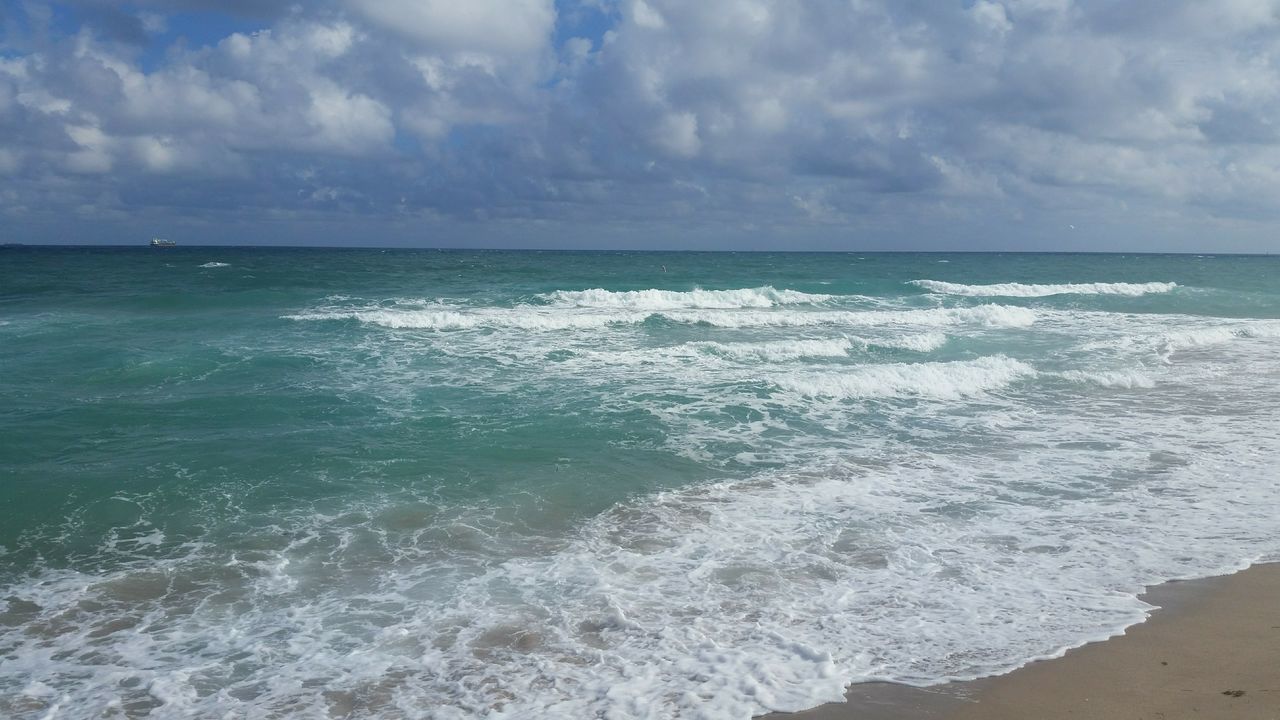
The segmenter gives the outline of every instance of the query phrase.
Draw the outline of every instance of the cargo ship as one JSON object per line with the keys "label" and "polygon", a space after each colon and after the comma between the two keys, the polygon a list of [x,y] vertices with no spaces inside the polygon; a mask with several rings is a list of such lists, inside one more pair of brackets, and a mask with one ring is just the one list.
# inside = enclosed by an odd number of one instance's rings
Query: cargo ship
{"label": "cargo ship", "polygon": [[158,238],[153,238],[150,242],[150,247],[163,248],[176,247],[176,242],[168,239]]}

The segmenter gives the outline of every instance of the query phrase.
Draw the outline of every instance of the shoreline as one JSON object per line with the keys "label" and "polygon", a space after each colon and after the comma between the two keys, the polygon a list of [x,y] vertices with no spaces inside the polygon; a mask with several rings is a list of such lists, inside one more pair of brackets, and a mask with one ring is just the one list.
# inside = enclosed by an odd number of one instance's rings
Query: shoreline
{"label": "shoreline", "polygon": [[1081,645],[1056,658],[1034,661],[1003,675],[920,688],[888,683],[861,683],[848,686],[844,703],[832,703],[796,713],[771,713],[760,717],[766,720],[1010,720],[1072,718],[1130,718],[1148,720],[1209,717],[1245,720],[1278,720],[1280,714],[1280,606],[1280,563],[1260,563],[1233,574],[1198,579],[1173,581],[1150,587],[1140,597],[1158,608],[1145,620],[1110,638]]}

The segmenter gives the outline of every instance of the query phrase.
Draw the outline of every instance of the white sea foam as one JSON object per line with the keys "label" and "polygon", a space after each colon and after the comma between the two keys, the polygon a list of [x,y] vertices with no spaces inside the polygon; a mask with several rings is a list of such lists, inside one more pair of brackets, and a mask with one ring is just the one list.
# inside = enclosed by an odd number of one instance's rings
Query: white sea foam
{"label": "white sea foam", "polygon": [[[1133,418],[1052,419],[1031,408],[1022,416],[966,416],[967,428],[993,431],[1012,421],[1032,427],[1010,454],[998,446],[962,457],[899,446],[862,464],[834,463],[640,497],[590,519],[563,542],[500,549],[508,556],[447,584],[450,597],[423,596],[423,588],[441,585],[441,540],[472,532],[483,546],[497,544],[471,521],[440,526],[403,508],[356,507],[337,517],[314,513],[279,519],[291,530],[262,534],[248,564],[214,545],[98,575],[51,569],[5,590],[8,601],[25,603],[26,629],[0,628],[7,661],[0,675],[25,690],[26,699],[0,698],[0,709],[27,706],[43,714],[59,701],[73,719],[126,703],[161,716],[319,716],[357,712],[363,717],[512,718],[531,720],[590,717],[745,719],[770,710],[791,711],[839,699],[847,682],[881,680],[923,685],[996,673],[1116,633],[1151,610],[1136,597],[1146,582],[1235,570],[1252,558],[1277,557],[1280,532],[1264,479],[1279,458],[1264,433],[1233,437],[1225,427],[1199,455],[1187,455],[1183,439],[1204,438],[1205,426],[1164,423],[1157,412],[1143,418],[1150,455],[1108,449]],[[1137,474],[1110,488],[1108,478],[1118,467]],[[1083,453],[1055,442],[1056,437],[1099,447]]]}
{"label": "white sea foam", "polygon": [[[175,549],[176,534],[141,525],[103,542],[105,561],[77,570],[40,567],[0,588],[0,716],[87,718],[111,708],[159,717],[578,718],[737,720],[839,699],[847,682],[883,680],[921,685],[996,673],[1119,631],[1151,610],[1137,598],[1143,584],[1233,570],[1255,559],[1280,559],[1274,476],[1280,403],[1269,383],[1279,322],[1001,307],[854,311],[837,303],[661,310],[548,304],[473,308],[450,302],[333,299],[293,320],[364,322],[370,332],[291,333],[319,337],[317,354],[339,392],[376,398],[379,429],[398,425],[432,448],[443,438],[419,431],[425,398],[466,387],[479,402],[543,414],[591,412],[638,432],[614,436],[605,462],[621,461],[628,442],[741,479],[662,491],[635,490],[607,511],[576,514],[580,506],[519,477],[528,506],[449,504],[412,484],[388,498],[348,497],[327,513],[304,498],[258,517],[231,518],[227,535]],[[991,353],[996,342],[1036,363],[991,354],[974,360],[881,364],[869,347]],[[1149,368],[1152,349],[1222,345],[1221,352],[1187,353],[1186,363]],[[1207,364],[1229,367],[1204,388],[1192,381]],[[373,478],[387,467],[372,463],[355,468]],[[381,327],[459,332],[384,332]],[[1129,403],[1138,388],[1152,403]],[[886,398],[923,402],[850,402]]]}
{"label": "white sea foam", "polygon": [[1038,284],[1006,283],[983,285],[971,285],[932,280],[915,280],[910,283],[935,293],[979,297],[1040,297],[1063,294],[1108,295],[1138,296],[1148,294],[1170,292],[1178,286],[1174,282]]}
{"label": "white sea foam", "polygon": [[765,308],[783,305],[822,303],[834,299],[833,295],[808,293],[787,289],[776,289],[770,286],[746,289],[677,291],[653,289],[630,291],[611,291],[599,288],[577,291],[558,290],[541,296],[552,304],[570,307],[605,308],[635,310],[708,309]]}
{"label": "white sea foam", "polygon": [[200,265],[199,267],[204,268],[216,268],[227,267],[231,266],[227,263],[219,262],[214,262],[210,261]]}
{"label": "white sea foam", "polygon": [[1172,362],[1175,354],[1181,351],[1199,349],[1209,349],[1241,341],[1265,341],[1280,338],[1280,322],[1272,320],[1234,320],[1186,316],[1148,317],[1139,315],[1119,316],[1088,312],[1084,317],[1066,319],[1073,325],[1079,326],[1081,334],[1099,335],[1098,329],[1117,328],[1081,345],[1082,350],[1153,354],[1166,362]]}
{"label": "white sea foam", "polygon": [[859,399],[893,397],[915,397],[937,399],[957,399],[1001,388],[1019,379],[1036,375],[1036,370],[1025,363],[1002,356],[991,356],[972,361],[885,364],[865,366],[845,372],[785,376],[776,380],[777,386],[808,396]]}
{"label": "white sea foam", "polygon": [[665,312],[660,314],[671,321],[730,328],[832,326],[931,326],[974,325],[986,327],[1025,327],[1035,323],[1036,313],[1030,309],[999,305],[983,305],[969,308],[937,308],[918,310],[814,311],[729,311]]}
{"label": "white sea foam", "polygon": [[947,342],[947,335],[937,332],[930,332],[864,341],[867,345],[908,350],[923,353],[931,352],[944,346]]}
{"label": "white sea foam", "polygon": [[1074,382],[1094,384],[1106,388],[1123,388],[1127,389],[1142,388],[1153,388],[1157,382],[1143,371],[1131,370],[1103,370],[1095,371],[1073,370],[1062,373],[1062,377]]}
{"label": "white sea foam", "polygon": [[416,310],[382,309],[307,312],[284,316],[293,320],[356,320],[360,322],[395,329],[461,330],[481,328],[506,328],[537,331],[553,331],[577,329],[600,328],[616,324],[633,324],[644,322],[650,315],[645,313],[588,313],[558,312],[530,307],[524,307],[512,310],[492,309],[481,309],[473,311],[451,310]]}
{"label": "white sea foam", "polygon": [[1280,323],[1263,321],[1245,324],[1223,325],[1182,330],[1164,333],[1157,337],[1156,343],[1161,353],[1166,356],[1177,350],[1217,344],[1243,338],[1280,338]]}
{"label": "white sea foam", "polygon": [[803,339],[754,343],[750,342],[728,343],[710,341],[691,343],[695,347],[701,348],[718,355],[739,359],[748,359],[774,362],[805,358],[842,357],[848,355],[851,350],[872,348],[901,349],[924,353],[930,352],[943,346],[948,341],[944,334],[935,332],[872,338],[852,336],[824,339]]}
{"label": "white sea foam", "polygon": [[1280,322],[1276,321],[1256,321],[1243,324],[1238,328],[1238,333],[1241,337],[1250,338],[1267,338],[1271,339],[1280,338]]}
{"label": "white sea foam", "polygon": [[563,309],[532,306],[444,310],[371,308],[367,309],[319,310],[286,315],[285,319],[304,321],[329,320],[351,320],[397,329],[453,330],[482,328],[505,328],[548,331],[601,328],[613,325],[635,325],[657,317],[678,323],[707,325],[726,328],[902,325],[943,326],[969,324],[987,327],[1026,327],[1035,321],[1035,312],[1025,308],[996,305],[983,305],[969,308],[940,308],[920,310],[876,310],[860,311],[838,310],[714,310],[620,311],[577,308]]}
{"label": "white sea foam", "polygon": [[739,359],[761,360],[775,362],[801,358],[836,357],[846,356],[854,346],[854,341],[846,337],[829,339],[810,339],[754,343],[735,343],[705,342],[693,343],[694,347],[704,349],[714,354]]}

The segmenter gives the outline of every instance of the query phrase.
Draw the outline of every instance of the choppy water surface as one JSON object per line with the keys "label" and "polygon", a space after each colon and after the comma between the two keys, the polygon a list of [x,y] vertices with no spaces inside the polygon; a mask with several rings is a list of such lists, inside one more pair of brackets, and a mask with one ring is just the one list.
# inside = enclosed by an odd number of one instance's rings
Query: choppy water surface
{"label": "choppy water surface", "polygon": [[996,673],[1125,627],[1150,609],[1135,597],[1145,583],[1225,572],[1280,553],[1280,260],[1262,257],[520,253],[176,248],[170,251],[0,249],[0,714],[7,717],[738,718],[838,699],[845,683],[872,679],[924,684]]}

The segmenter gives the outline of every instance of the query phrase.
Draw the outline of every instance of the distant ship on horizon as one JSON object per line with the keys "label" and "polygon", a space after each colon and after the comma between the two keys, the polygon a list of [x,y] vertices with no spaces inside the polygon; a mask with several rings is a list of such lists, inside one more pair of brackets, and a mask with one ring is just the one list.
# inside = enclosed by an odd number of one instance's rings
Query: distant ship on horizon
{"label": "distant ship on horizon", "polygon": [[172,240],[160,238],[153,238],[150,242],[150,247],[158,247],[162,248],[175,247],[177,243]]}

